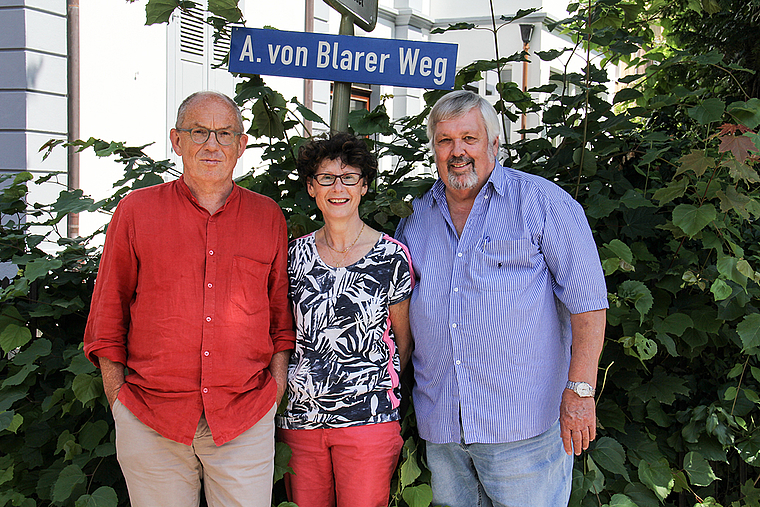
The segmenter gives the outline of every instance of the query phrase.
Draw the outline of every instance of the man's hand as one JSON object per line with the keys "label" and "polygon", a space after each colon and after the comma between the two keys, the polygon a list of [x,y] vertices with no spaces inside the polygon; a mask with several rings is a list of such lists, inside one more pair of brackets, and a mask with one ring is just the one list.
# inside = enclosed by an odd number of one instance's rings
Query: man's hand
{"label": "man's hand", "polygon": [[112,410],[120,389],[125,382],[125,368],[123,364],[114,362],[106,358],[101,357],[98,358],[103,380],[104,390],[108,400],[109,406]]}
{"label": "man's hand", "polygon": [[576,455],[580,455],[582,451],[587,449],[590,442],[594,440],[596,436],[595,399],[591,397],[581,397],[569,389],[564,389],[560,409],[560,417],[561,435],[566,453],[571,456],[574,450]]}
{"label": "man's hand", "polygon": [[275,380],[277,385],[277,391],[276,400],[278,407],[283,397],[287,386],[287,371],[291,350],[276,352],[272,357],[269,367],[270,372]]}

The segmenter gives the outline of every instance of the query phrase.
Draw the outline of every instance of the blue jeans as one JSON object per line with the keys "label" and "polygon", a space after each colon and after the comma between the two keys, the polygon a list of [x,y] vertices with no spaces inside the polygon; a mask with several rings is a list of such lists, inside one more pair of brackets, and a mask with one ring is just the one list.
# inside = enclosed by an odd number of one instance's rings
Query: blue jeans
{"label": "blue jeans", "polygon": [[428,465],[432,473],[433,504],[454,507],[554,507],[567,506],[572,484],[573,457],[565,453],[560,435],[559,421],[548,430],[533,438],[515,442],[493,444],[463,443],[436,444],[427,442],[426,453]]}

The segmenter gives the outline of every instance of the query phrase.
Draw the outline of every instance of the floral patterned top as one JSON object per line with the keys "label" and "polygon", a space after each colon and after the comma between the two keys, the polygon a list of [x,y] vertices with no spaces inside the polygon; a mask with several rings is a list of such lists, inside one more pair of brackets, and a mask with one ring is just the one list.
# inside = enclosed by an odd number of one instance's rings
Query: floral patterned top
{"label": "floral patterned top", "polygon": [[390,324],[389,307],[410,297],[412,288],[411,262],[405,246],[384,234],[365,256],[352,265],[336,268],[328,265],[319,257],[313,233],[290,242],[288,260],[289,289],[296,321],[296,344],[288,368],[288,404],[283,414],[277,416],[277,427],[288,429],[309,429],[343,427],[386,422],[399,419],[399,358]]}

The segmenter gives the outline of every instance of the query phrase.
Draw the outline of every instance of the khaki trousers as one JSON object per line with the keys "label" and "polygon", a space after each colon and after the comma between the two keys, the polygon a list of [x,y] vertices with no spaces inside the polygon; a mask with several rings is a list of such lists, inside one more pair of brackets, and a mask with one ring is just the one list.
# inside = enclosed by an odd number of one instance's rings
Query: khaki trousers
{"label": "khaki trousers", "polygon": [[270,507],[274,465],[274,422],[275,406],[254,426],[233,440],[216,447],[205,417],[201,417],[192,445],[185,445],[163,437],[140,421],[122,404],[117,400],[113,408],[116,430],[117,457],[126,481],[132,507],[198,507],[202,481],[208,507]]}

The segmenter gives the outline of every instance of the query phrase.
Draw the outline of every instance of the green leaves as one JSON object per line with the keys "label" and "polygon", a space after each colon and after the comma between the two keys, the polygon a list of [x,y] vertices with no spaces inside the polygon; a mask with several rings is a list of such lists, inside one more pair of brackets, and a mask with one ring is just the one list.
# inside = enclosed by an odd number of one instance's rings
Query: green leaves
{"label": "green leaves", "polygon": [[286,473],[294,473],[293,469],[289,466],[289,462],[292,456],[292,452],[289,446],[282,442],[275,442],[274,474],[274,483],[282,479]]}
{"label": "green leaves", "polygon": [[615,94],[613,104],[616,104],[633,100],[643,97],[642,92],[633,88],[623,88]]}
{"label": "green leaves", "polygon": [[693,118],[698,122],[703,125],[721,120],[725,109],[725,103],[719,99],[715,98],[710,98],[700,102],[698,105],[688,109],[688,115]]}
{"label": "green leaves", "polygon": [[618,296],[627,301],[633,302],[636,309],[639,312],[641,323],[652,306],[654,301],[651,292],[647,286],[639,281],[631,280],[627,280],[622,283],[618,289]]}
{"label": "green leaves", "polygon": [[32,333],[28,327],[24,326],[25,320],[14,306],[6,306],[0,315],[0,347],[5,354],[17,348],[26,345],[32,338]]}
{"label": "green leaves", "polygon": [[72,389],[77,399],[84,405],[90,401],[99,397],[103,392],[103,385],[101,375],[83,374],[79,374],[74,379],[72,385]]}
{"label": "green leaves", "polygon": [[737,327],[736,330],[741,340],[744,352],[751,353],[756,353],[759,346],[760,348],[760,314],[754,313],[744,317]]}
{"label": "green leaves", "polygon": [[643,459],[639,464],[638,471],[639,478],[643,484],[650,488],[661,501],[665,500],[672,490],[675,483],[674,479],[667,461],[665,458],[661,458],[653,463],[649,463]]}
{"label": "green leaves", "polygon": [[46,275],[51,271],[58,269],[62,266],[62,261],[57,259],[37,258],[27,263],[24,269],[24,277],[30,282],[38,279]]}
{"label": "green leaves", "polygon": [[608,505],[610,507],[638,507],[638,505],[630,498],[624,494],[619,494],[619,493],[612,496]]}
{"label": "green leaves", "polygon": [[713,481],[718,479],[707,461],[698,452],[688,452],[684,458],[684,469],[688,477],[691,484],[695,486],[709,486]]}
{"label": "green leaves", "polygon": [[55,483],[53,490],[52,499],[56,502],[63,502],[69,499],[77,486],[85,484],[86,476],[78,465],[72,464],[65,467],[60,473]]}
{"label": "green leaves", "polygon": [[624,337],[619,341],[623,344],[626,354],[634,356],[643,362],[653,358],[657,352],[657,344],[652,340],[639,333],[635,333],[634,337]]}
{"label": "green leaves", "polygon": [[675,402],[677,395],[689,396],[690,391],[683,379],[675,376],[668,375],[660,368],[656,368],[651,380],[631,390],[629,395],[647,403],[651,398],[665,404],[671,404]]}
{"label": "green leaves", "polygon": [[738,101],[733,103],[728,106],[728,113],[738,122],[750,129],[756,129],[760,124],[760,99],[756,98],[753,98],[745,102]]}
{"label": "green leaves", "polygon": [[609,437],[601,437],[594,445],[590,453],[597,465],[613,473],[621,475],[628,481],[631,481],[625,465],[625,452],[623,447],[620,443]]}
{"label": "green leaves", "polygon": [[689,238],[693,237],[717,217],[717,212],[715,208],[712,204],[705,204],[699,207],[689,204],[679,204],[673,211],[673,223],[683,231]]}
{"label": "green leaves", "polygon": [[111,487],[101,486],[91,495],[83,495],[75,502],[75,507],[116,507],[118,504],[118,498],[116,493]]}
{"label": "green leaves", "polygon": [[241,11],[238,6],[238,0],[208,0],[208,10],[212,13],[222,18],[228,22],[233,23],[240,21],[243,16]]}
{"label": "green leaves", "polygon": [[404,444],[403,453],[405,457],[402,462],[400,470],[400,478],[402,487],[405,488],[413,483],[421,475],[421,470],[416,459],[416,445],[413,439],[409,438]]}
{"label": "green leaves", "polygon": [[745,441],[737,443],[736,449],[743,460],[749,465],[755,466],[760,463],[760,435],[752,435]]}
{"label": "green leaves", "polygon": [[150,25],[160,23],[166,23],[170,20],[171,15],[176,8],[180,7],[184,9],[189,9],[196,6],[195,2],[178,0],[149,0],[146,6],[146,25]]}
{"label": "green leaves", "polygon": [[283,139],[285,135],[284,117],[286,112],[286,103],[283,97],[278,94],[270,94],[256,101],[252,106],[253,120],[249,133],[256,137],[267,137],[279,139]]}
{"label": "green leaves", "polygon": [[[677,176],[687,171],[692,171],[696,176],[700,177],[705,173],[707,169],[715,167],[715,162],[713,158],[706,155],[704,150],[698,150],[692,149],[689,154],[681,157],[678,161],[680,166],[676,173]],[[684,182],[687,180],[679,180]]]}
{"label": "green leaves", "polygon": [[433,498],[432,488],[426,484],[421,485],[407,488],[403,490],[403,498],[409,507],[427,507],[431,505]]}
{"label": "green leaves", "polygon": [[685,330],[694,326],[693,320],[687,315],[683,313],[675,313],[666,317],[660,324],[655,327],[658,332],[664,332],[676,336],[682,336]]}
{"label": "green leaves", "polygon": [[27,327],[12,323],[7,323],[0,334],[0,348],[6,353],[23,346],[32,339],[31,332]]}

